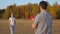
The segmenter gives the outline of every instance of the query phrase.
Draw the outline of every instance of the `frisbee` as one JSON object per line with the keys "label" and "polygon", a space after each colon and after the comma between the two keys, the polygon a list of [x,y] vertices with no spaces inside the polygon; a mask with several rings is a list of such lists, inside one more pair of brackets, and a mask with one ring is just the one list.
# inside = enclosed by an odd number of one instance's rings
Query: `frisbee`
{"label": "frisbee", "polygon": [[30,16],[30,20],[34,21],[34,20],[33,16]]}

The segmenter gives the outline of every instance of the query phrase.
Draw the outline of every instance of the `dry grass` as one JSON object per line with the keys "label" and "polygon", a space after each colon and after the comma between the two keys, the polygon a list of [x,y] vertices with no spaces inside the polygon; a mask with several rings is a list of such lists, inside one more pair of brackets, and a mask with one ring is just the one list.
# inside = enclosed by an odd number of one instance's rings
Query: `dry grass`
{"label": "dry grass", "polygon": [[[15,34],[34,34],[34,31],[31,27],[32,22],[28,19],[24,20],[26,19],[17,19],[16,22]],[[0,34],[10,34],[9,24],[8,20],[0,20]],[[60,26],[59,28],[60,24],[60,20],[53,20],[52,27],[52,33],[55,34],[60,34]]]}

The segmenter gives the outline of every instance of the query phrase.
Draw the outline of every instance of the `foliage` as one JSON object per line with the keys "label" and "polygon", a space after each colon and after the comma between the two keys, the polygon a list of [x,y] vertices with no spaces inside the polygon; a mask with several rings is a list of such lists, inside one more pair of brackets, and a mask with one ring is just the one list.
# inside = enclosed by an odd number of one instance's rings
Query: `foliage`
{"label": "foliage", "polygon": [[[2,11],[0,8],[0,18],[8,19],[9,18],[11,13],[13,13],[16,19],[17,18],[29,18],[31,16],[35,17],[40,11],[39,10],[39,5],[38,4],[34,4],[28,3],[29,4],[25,5],[16,6],[16,4],[8,6],[7,7],[6,9],[2,9]],[[52,15],[53,18],[60,18],[60,5],[56,4],[58,3],[56,2],[51,6],[48,2],[48,7],[47,8],[48,12]]]}

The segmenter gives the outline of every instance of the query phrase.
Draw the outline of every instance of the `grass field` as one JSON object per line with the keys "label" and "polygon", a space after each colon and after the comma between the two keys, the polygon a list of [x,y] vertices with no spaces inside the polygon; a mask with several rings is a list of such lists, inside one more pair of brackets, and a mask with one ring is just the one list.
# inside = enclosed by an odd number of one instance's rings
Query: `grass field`
{"label": "grass field", "polygon": [[[34,31],[31,27],[32,22],[28,19],[24,20],[26,19],[17,19],[16,22],[15,34],[34,34]],[[10,34],[9,24],[8,20],[2,20],[1,18],[0,23],[0,34]],[[60,34],[60,20],[53,20],[52,27],[52,34]]]}

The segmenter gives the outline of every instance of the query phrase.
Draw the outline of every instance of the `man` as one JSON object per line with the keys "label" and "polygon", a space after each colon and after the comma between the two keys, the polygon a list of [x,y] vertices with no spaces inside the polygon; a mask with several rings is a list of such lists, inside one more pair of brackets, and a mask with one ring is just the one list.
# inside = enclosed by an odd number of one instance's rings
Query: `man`
{"label": "man", "polygon": [[11,17],[9,18],[10,26],[11,34],[14,34],[14,30],[15,26],[16,22],[15,24],[15,19],[13,15],[13,13],[11,13]]}
{"label": "man", "polygon": [[42,1],[39,3],[39,7],[41,12],[36,16],[33,24],[32,23],[32,28],[35,29],[35,34],[52,34],[52,18],[50,14],[48,13],[46,9],[47,9],[47,2],[46,1]]}

